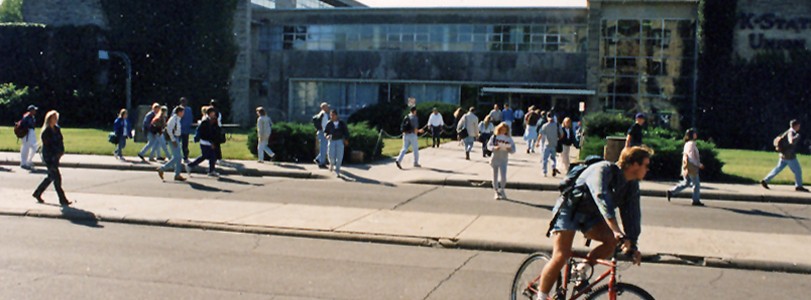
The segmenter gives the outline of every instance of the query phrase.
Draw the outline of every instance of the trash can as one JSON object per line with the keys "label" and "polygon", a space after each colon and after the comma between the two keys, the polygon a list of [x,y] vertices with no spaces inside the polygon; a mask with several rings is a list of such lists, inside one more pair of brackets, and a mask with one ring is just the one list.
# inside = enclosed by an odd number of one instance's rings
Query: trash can
{"label": "trash can", "polygon": [[620,137],[614,136],[616,137],[606,137],[606,144],[604,148],[604,156],[603,154],[605,160],[613,162],[617,162],[623,149],[625,145],[626,137]]}

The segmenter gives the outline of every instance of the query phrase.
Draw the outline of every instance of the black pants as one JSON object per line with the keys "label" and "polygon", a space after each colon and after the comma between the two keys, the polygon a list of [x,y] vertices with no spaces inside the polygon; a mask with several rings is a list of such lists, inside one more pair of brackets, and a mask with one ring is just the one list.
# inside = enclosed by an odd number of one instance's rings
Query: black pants
{"label": "black pants", "polygon": [[62,180],[58,162],[54,163],[46,164],[47,170],[47,176],[35,190],[34,195],[41,196],[45,189],[46,189],[52,182],[57,193],[60,202],[64,202],[67,201],[64,191],[62,187]]}
{"label": "black pants", "polygon": [[482,144],[482,149],[483,157],[486,157],[492,155],[492,152],[487,149],[487,144],[492,136],[494,134],[488,133],[480,133],[480,137],[479,140]]}
{"label": "black pants", "polygon": [[441,143],[441,137],[442,127],[440,126],[431,126],[432,139],[432,143],[433,143],[432,147],[439,147]]}
{"label": "black pants", "polygon": [[188,160],[189,154],[189,147],[188,149],[189,141],[189,134],[181,134],[181,140],[182,146],[181,146],[183,157],[184,160]]}
{"label": "black pants", "polygon": [[[202,155],[188,165],[190,168],[194,168],[203,162],[203,161],[208,160],[209,163],[208,172],[211,173],[215,171],[217,158],[217,150],[210,146],[204,145],[200,145]],[[217,147],[218,150],[221,147]]]}

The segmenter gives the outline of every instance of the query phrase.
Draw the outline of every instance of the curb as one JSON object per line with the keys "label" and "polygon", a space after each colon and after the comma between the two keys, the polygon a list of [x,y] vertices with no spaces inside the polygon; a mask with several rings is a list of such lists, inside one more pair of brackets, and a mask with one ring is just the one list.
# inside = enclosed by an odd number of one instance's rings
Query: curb
{"label": "curb", "polygon": [[[766,195],[738,194],[729,194],[713,192],[701,192],[701,199],[743,202],[777,203],[792,204],[811,205],[811,199],[809,198],[772,196]],[[457,187],[462,187],[485,188],[490,189],[492,184],[490,180],[441,179],[418,179],[405,182],[410,184],[431,185]],[[509,184],[510,189],[538,191],[558,191],[558,184],[518,182]],[[641,190],[642,196],[651,197],[665,197],[665,191],[647,190]],[[681,199],[691,199],[690,195],[684,194],[679,195],[673,195],[672,198]]]}
{"label": "curb", "polygon": [[[258,177],[283,177],[299,179],[326,179],[330,177],[310,172],[296,172],[252,169],[248,168],[242,169],[224,168],[220,168],[220,173],[226,175],[236,175]],[[140,165],[128,164],[116,165],[92,163],[61,163],[59,167],[66,168],[81,168],[86,169],[109,170],[138,171],[143,171],[154,172],[159,165]],[[7,160],[8,161],[0,161],[0,165],[11,166],[18,166],[19,162]],[[40,167],[46,167],[43,163],[38,162],[34,165]],[[200,174],[205,174],[203,171],[193,173]],[[198,167],[196,170],[203,169]]]}
{"label": "curb", "polygon": [[[388,235],[353,232],[340,232],[320,230],[270,227],[204,222],[188,220],[175,220],[100,216],[90,213],[68,213],[53,211],[30,210],[24,211],[0,210],[0,216],[30,217],[39,218],[62,219],[73,221],[82,221],[103,222],[138,225],[215,231],[319,239],[342,241],[425,247],[525,254],[540,252],[551,253],[551,247],[532,245],[525,243],[497,242],[471,239],[463,240],[423,237]],[[711,257],[701,257],[672,254],[648,254],[643,256],[643,262],[652,263],[745,270],[802,274],[811,274],[811,265],[791,263],[730,259]],[[584,254],[588,249],[575,247],[575,252]]]}

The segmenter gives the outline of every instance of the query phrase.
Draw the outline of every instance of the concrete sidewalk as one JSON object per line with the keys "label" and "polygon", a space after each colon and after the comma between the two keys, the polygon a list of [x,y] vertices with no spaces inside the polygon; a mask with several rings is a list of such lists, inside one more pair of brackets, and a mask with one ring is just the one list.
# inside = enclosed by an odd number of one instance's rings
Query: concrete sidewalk
{"label": "concrete sidewalk", "polygon": [[[191,200],[75,193],[71,195],[76,204],[67,208],[51,204],[37,204],[28,191],[0,188],[3,199],[0,203],[0,215],[61,218],[86,222],[101,221],[282,235],[437,247],[520,252],[551,251],[551,240],[543,236],[548,224],[547,219],[463,214],[449,214],[379,209],[273,203],[264,203],[207,199]],[[756,233],[721,230],[692,229],[645,226],[640,245],[648,262],[672,263],[802,273],[811,273],[811,257],[805,255],[806,245],[811,244],[811,236],[803,235]],[[575,242],[575,246],[584,245],[581,234]],[[45,199],[55,199],[54,195],[48,192]]]}
{"label": "concrete sidewalk", "polygon": [[[481,156],[481,148],[477,147],[471,155],[471,161],[465,160],[462,145],[455,141],[443,144],[440,148],[430,148],[419,150],[421,168],[413,168],[413,155],[409,154],[402,163],[404,170],[399,170],[392,159],[386,159],[370,164],[357,164],[344,166],[345,176],[344,180],[392,185],[403,184],[422,184],[490,188],[492,178],[492,170],[487,159]],[[715,200],[811,204],[811,194],[794,192],[793,186],[784,186],[774,185],[771,190],[766,190],[758,185],[724,184],[702,182],[702,200]],[[526,144],[519,138],[515,138],[519,151],[511,157],[508,173],[508,189],[516,189],[556,191],[560,178],[543,177],[540,167],[540,154],[525,154]],[[296,178],[340,180],[326,170],[319,169],[313,164],[275,163],[260,164],[255,161],[228,161],[217,168],[224,174],[236,174],[248,176],[275,176]],[[77,155],[65,155],[62,161],[64,167],[150,171],[154,171],[160,164],[142,162],[137,158],[128,158],[127,162],[118,161],[111,156]],[[665,197],[665,191],[677,183],[646,181],[642,183],[643,196],[654,197]],[[19,165],[19,153],[0,152],[0,165]],[[676,196],[680,198],[690,198],[690,189]],[[577,151],[573,151],[572,156],[577,157]],[[197,171],[202,172],[203,168],[198,166]]]}

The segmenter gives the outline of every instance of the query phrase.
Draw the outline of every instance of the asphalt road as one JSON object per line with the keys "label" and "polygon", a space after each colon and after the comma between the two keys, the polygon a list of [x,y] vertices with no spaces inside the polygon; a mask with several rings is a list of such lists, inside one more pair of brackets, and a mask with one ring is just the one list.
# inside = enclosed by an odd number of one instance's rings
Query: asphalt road
{"label": "asphalt road", "polygon": [[[506,299],[515,268],[525,256],[514,254],[442,249],[229,233],[105,223],[88,226],[61,220],[0,216],[0,298],[5,299]],[[678,266],[649,264],[622,271],[622,280],[642,286],[659,299],[775,299],[803,299],[811,288],[811,276],[789,274]]]}
{"label": "asphalt road", "polygon": [[[558,193],[546,192],[507,190],[511,201],[493,201],[491,190],[479,188],[465,188],[412,185],[393,186],[380,183],[362,183],[333,180],[299,180],[280,178],[230,176],[217,179],[196,175],[188,183],[161,182],[155,172],[115,171],[80,169],[63,169],[64,185],[69,196],[74,192],[114,195],[126,195],[175,198],[193,201],[201,199],[216,199],[289,203],[351,207],[374,208],[441,213],[470,214],[523,217],[550,217],[550,210]],[[662,198],[643,197],[643,225],[791,234],[811,234],[811,205],[778,204],[705,200],[707,207],[699,208],[690,206],[688,199],[678,199],[671,203]],[[0,172],[0,187],[33,190],[45,174],[28,173],[15,167],[10,171]],[[53,198],[53,193],[45,196]],[[542,228],[538,237],[542,238]]]}

